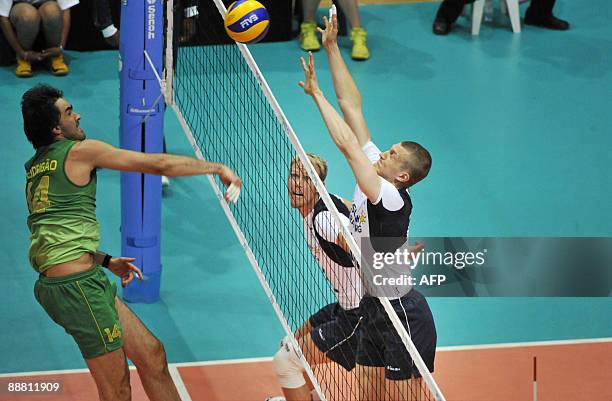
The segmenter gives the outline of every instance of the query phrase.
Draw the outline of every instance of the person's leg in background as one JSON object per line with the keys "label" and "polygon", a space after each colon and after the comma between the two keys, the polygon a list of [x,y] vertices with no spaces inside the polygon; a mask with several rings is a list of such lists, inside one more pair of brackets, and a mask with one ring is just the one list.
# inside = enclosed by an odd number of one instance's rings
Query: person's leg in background
{"label": "person's leg in background", "polygon": [[62,11],[56,1],[47,1],[40,6],[38,10],[40,16],[42,28],[46,42],[47,50],[54,50],[51,57],[51,72],[55,75],[66,75],[69,70],[63,59],[62,41],[62,37],[64,29],[64,11]]}
{"label": "person's leg in background", "polygon": [[553,15],[553,11],[555,0],[532,0],[529,7],[526,12],[524,20],[525,24],[530,25],[537,26],[549,29],[560,30],[568,30],[570,26],[568,22],[558,18]]}
{"label": "person's leg in background", "polygon": [[321,46],[317,36],[316,13],[321,0],[302,0],[303,21],[300,27],[300,44],[302,49],[306,51],[318,51]]}
{"label": "person's leg in background", "polygon": [[440,5],[433,24],[433,33],[437,35],[446,35],[451,31],[452,25],[457,19],[462,12],[465,5],[474,2],[474,0],[444,0]]}
{"label": "person's leg in background", "polygon": [[39,32],[40,24],[40,15],[37,9],[31,5],[26,3],[17,3],[11,9],[9,19],[17,41],[23,51],[22,54],[16,49],[17,59],[16,75],[20,77],[28,77],[32,76],[32,69],[31,62],[34,61],[32,57],[36,58],[35,52],[32,52],[32,47]]}
{"label": "person's leg in background", "polygon": [[[369,58],[369,52],[366,39],[367,33],[362,27],[359,12],[358,0],[336,0],[345,15],[348,19],[351,26],[352,58],[356,60],[365,60]],[[303,21],[300,27],[300,44],[303,50],[308,51],[318,51],[321,46],[317,36],[316,14],[321,0],[302,0]]]}
{"label": "person's leg in background", "polygon": [[356,60],[367,60],[370,55],[366,40],[367,34],[364,28],[362,27],[359,12],[359,7],[358,0],[336,0],[349,21],[351,26],[351,31],[350,36],[352,43],[352,50],[351,57]]}
{"label": "person's leg in background", "polygon": [[93,0],[92,9],[93,18],[95,27],[100,30],[107,44],[116,49],[119,49],[120,37],[119,31],[113,24],[109,0]]}

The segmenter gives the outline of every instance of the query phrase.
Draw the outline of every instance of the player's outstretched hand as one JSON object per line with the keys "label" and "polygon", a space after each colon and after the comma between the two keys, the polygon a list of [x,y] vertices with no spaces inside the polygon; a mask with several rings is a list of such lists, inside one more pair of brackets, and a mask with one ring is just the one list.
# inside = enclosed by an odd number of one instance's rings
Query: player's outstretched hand
{"label": "player's outstretched hand", "polygon": [[310,96],[314,96],[318,92],[320,92],[320,88],[319,88],[316,74],[314,60],[312,53],[313,52],[309,52],[308,57],[309,61],[307,65],[303,57],[300,57],[301,62],[305,75],[305,81],[300,81],[298,85],[303,88],[305,93]]}
{"label": "player's outstretched hand", "polygon": [[141,270],[132,263],[136,260],[135,258],[121,257],[117,257],[115,258],[111,258],[108,265],[108,268],[112,273],[121,278],[121,283],[124,288],[134,279],[134,272],[141,281],[144,278]]}
{"label": "player's outstretched hand", "polygon": [[337,15],[333,13],[330,20],[325,16],[323,16],[323,20],[325,29],[318,27],[317,26],[317,30],[321,33],[322,37],[322,43],[324,48],[328,49],[333,46],[337,46],[338,25],[337,24]]}
{"label": "player's outstretched hand", "polygon": [[235,205],[239,196],[242,183],[241,179],[228,167],[224,166],[219,176],[224,185],[227,187],[227,190],[224,197],[227,202],[233,202]]}

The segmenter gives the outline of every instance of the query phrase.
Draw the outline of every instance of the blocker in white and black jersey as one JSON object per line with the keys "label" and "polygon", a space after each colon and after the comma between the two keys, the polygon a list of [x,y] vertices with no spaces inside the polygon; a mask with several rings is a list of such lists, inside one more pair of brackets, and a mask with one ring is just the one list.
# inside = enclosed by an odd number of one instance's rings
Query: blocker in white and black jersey
{"label": "blocker in white and black jersey", "polygon": [[[341,229],[323,202],[319,200],[311,213],[304,218],[304,226],[307,243],[312,253],[326,275],[336,294],[338,302],[326,306],[310,317],[309,321],[312,327],[310,335],[317,348],[329,358],[342,366],[347,370],[354,369],[358,344],[358,330],[362,318],[359,312],[359,305],[363,293],[358,270],[354,265],[351,255],[335,244]],[[331,198],[341,215],[342,224],[348,225],[348,209],[338,197],[330,194]]]}
{"label": "blocker in white and black jersey", "polygon": [[[393,184],[381,177],[381,188],[379,197],[376,202],[370,202],[360,188],[356,186],[350,218],[350,228],[356,242],[363,248],[362,242],[370,239],[372,248],[378,252],[393,252],[407,242],[412,203],[407,189],[397,189]],[[362,299],[359,309],[366,319],[360,328],[357,361],[360,365],[368,366],[385,367],[385,377],[392,380],[403,380],[420,375],[409,354],[379,301],[366,293],[373,292],[368,288],[369,284],[364,282],[366,294]],[[398,286],[392,289],[395,297],[389,297],[390,301],[429,370],[433,373],[436,343],[436,330],[432,315],[426,299],[418,292],[409,286]],[[380,150],[371,141],[363,146],[363,150],[372,163],[376,163],[380,158]],[[389,269],[405,269],[406,271],[396,271],[393,275],[410,274],[409,267],[405,265],[386,266]]]}

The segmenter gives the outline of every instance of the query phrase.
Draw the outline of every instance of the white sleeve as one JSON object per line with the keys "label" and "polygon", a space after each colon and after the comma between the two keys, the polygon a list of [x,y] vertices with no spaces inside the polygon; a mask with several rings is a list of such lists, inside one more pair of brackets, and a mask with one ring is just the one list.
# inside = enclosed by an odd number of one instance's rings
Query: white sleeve
{"label": "white sleeve", "polygon": [[79,4],[79,0],[57,0],[57,2],[61,10],[65,10],[70,8],[78,4]]}
{"label": "white sleeve", "polygon": [[372,142],[370,141],[363,146],[362,149],[368,158],[372,163],[376,163],[380,158],[380,154],[381,152],[379,148]]}
{"label": "white sleeve", "polygon": [[7,17],[9,17],[11,8],[12,8],[13,0],[0,0],[0,16]]}
{"label": "white sleeve", "polygon": [[379,198],[373,204],[377,206],[382,199],[382,204],[385,209],[389,211],[397,211],[404,206],[404,201],[397,188],[392,184],[386,180],[381,177],[381,186]]}
{"label": "white sleeve", "polygon": [[[329,211],[323,211],[317,215],[314,222],[315,226],[316,232],[327,241],[335,243],[339,234],[341,233],[341,229],[334,219]],[[347,227],[349,223],[349,219],[344,215],[340,213],[340,219],[342,224]]]}

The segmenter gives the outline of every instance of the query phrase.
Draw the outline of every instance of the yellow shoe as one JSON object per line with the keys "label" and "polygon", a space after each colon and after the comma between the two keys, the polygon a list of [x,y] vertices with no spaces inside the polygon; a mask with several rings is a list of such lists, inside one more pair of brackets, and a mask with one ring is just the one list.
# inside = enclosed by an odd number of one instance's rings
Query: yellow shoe
{"label": "yellow shoe", "polygon": [[306,51],[318,51],[321,46],[317,37],[316,31],[317,25],[313,22],[303,22],[300,27],[300,44],[302,49]]}
{"label": "yellow shoe", "polygon": [[30,77],[33,75],[31,63],[28,61],[17,58],[17,63],[15,72],[16,76],[24,78],[26,77]]}
{"label": "yellow shoe", "polygon": [[51,64],[50,68],[53,75],[59,76],[63,76],[67,74],[68,74],[69,70],[68,66],[65,64],[63,56],[59,56],[53,57],[51,60]]}
{"label": "yellow shoe", "polygon": [[351,30],[350,38],[353,43],[352,51],[351,56],[354,60],[367,60],[370,56],[366,40],[367,33],[364,29],[360,27],[356,27]]}

